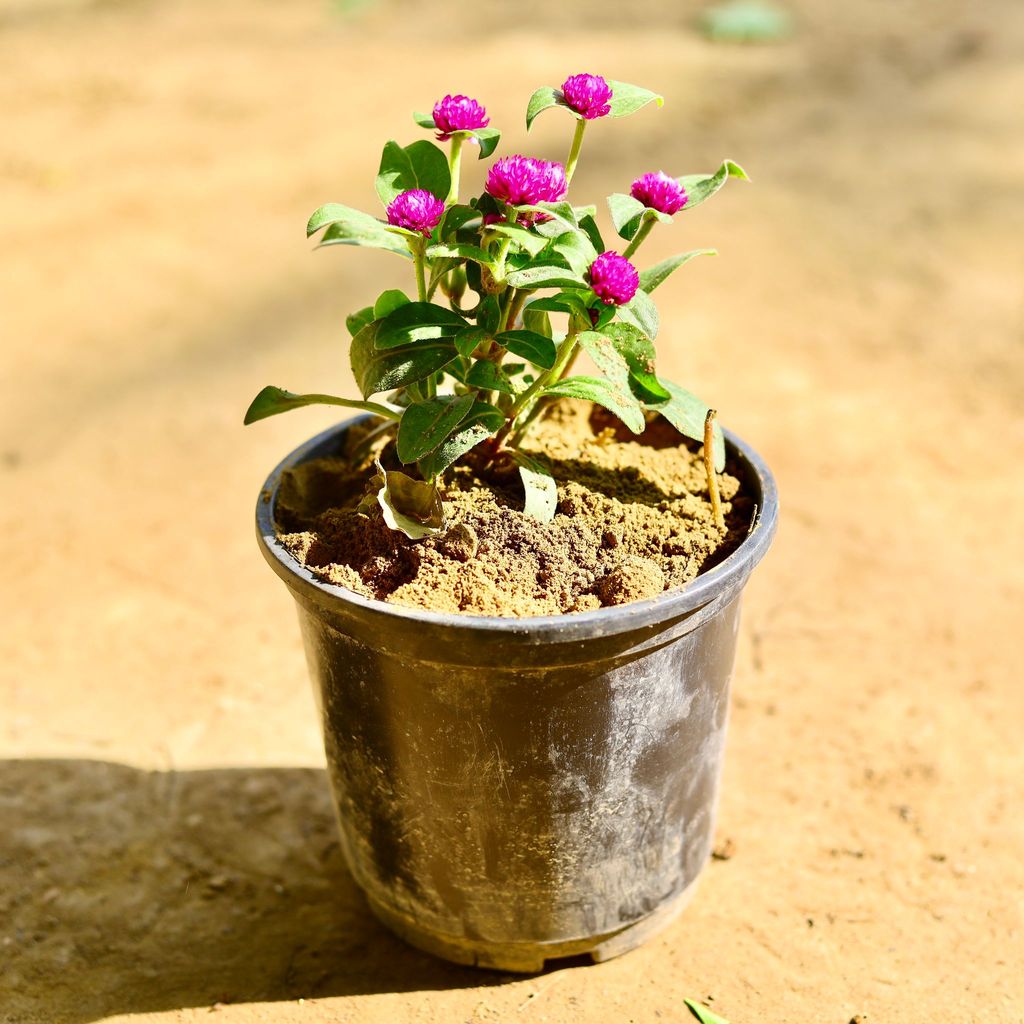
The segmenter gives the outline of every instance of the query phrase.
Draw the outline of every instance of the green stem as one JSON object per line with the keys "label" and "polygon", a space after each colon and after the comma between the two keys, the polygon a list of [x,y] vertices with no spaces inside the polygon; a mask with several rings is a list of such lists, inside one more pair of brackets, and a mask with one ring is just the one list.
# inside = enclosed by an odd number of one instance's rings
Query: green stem
{"label": "green stem", "polygon": [[498,249],[495,262],[495,270],[493,275],[496,281],[503,281],[505,270],[505,262],[512,240],[509,236],[503,236]]}
{"label": "green stem", "polygon": [[508,447],[513,448],[519,448],[530,427],[539,417],[544,410],[549,407],[549,403],[543,399],[537,401],[518,427],[512,433],[508,440]]}
{"label": "green stem", "polygon": [[499,323],[498,332],[514,329],[516,319],[527,297],[527,291],[518,289],[510,288],[508,292],[508,298]]}
{"label": "green stem", "polygon": [[510,411],[508,421],[496,437],[499,443],[507,436],[515,419],[544,388],[560,379],[560,375],[571,362],[578,344],[575,331],[564,341],[559,351],[554,364],[550,369],[540,374],[537,378],[515,401]]}
{"label": "green stem", "polygon": [[[509,447],[518,448],[530,427],[558,398],[542,397],[536,401],[523,420],[515,429],[509,438]],[[556,383],[568,376],[581,350],[578,345],[574,345],[565,358],[560,360],[552,369],[551,374],[558,374],[549,383]]]}
{"label": "green stem", "polygon": [[639,247],[649,234],[655,222],[654,217],[645,217],[644,220],[631,241],[624,251],[623,256],[628,259]]}
{"label": "green stem", "polygon": [[413,257],[416,275],[418,299],[422,302],[426,302],[428,298],[425,271],[425,242],[422,238],[417,240],[409,239],[409,247]]}
{"label": "green stem", "polygon": [[458,133],[451,137],[451,141],[449,157],[449,165],[451,182],[449,192],[445,202],[446,206],[454,205],[458,200],[460,177],[461,151],[464,139],[464,134]]}
{"label": "green stem", "polygon": [[565,169],[567,183],[570,182],[574,173],[578,160],[587,123],[586,119],[578,118]]}

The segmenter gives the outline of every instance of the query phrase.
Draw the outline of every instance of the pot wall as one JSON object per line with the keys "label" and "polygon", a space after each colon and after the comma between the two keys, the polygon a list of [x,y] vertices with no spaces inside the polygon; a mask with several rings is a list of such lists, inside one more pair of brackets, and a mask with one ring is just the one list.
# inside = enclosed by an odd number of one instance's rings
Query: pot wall
{"label": "pot wall", "polygon": [[[507,667],[483,669],[394,656],[351,638],[317,608],[301,606],[302,631],[320,707],[329,767],[348,863],[357,881],[373,899],[446,936],[496,943],[560,943],[611,933],[637,922],[677,896],[697,877],[710,851],[740,602],[736,599],[665,643],[634,647],[627,633],[615,655],[567,666],[517,662],[515,650],[507,651]],[[502,639],[488,641],[500,652]]]}

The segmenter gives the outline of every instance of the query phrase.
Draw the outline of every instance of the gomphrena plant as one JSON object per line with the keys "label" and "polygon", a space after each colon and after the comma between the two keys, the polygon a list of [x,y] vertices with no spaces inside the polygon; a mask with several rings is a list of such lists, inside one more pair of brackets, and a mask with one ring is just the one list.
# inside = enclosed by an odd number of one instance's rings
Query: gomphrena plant
{"label": "gomphrena plant", "polygon": [[[634,264],[636,253],[656,223],[670,223],[714,195],[730,176],[747,178],[742,168],[727,159],[714,174],[673,177],[658,170],[635,179],[629,193],[612,193],[607,201],[612,222],[625,247],[620,254],[607,246],[596,222],[596,206],[577,206],[567,197],[590,121],[627,116],[663,98],[648,90],[586,73],[569,76],[560,89],[541,87],[528,101],[527,130],[542,111],[557,106],[575,118],[575,130],[565,165],[521,155],[502,156],[490,166],[483,195],[460,202],[460,160],[465,143],[476,144],[481,160],[493,154],[501,137],[476,99],[450,94],[436,103],[431,115],[413,115],[448,151],[424,139],[403,147],[391,140],[384,147],[376,183],[386,220],[333,202],[319,208],[308,221],[307,237],[321,233],[320,245],[355,245],[387,250],[412,261],[416,296],[390,288],[349,317],[351,367],[364,401],[264,388],[250,406],[245,423],[309,404],[330,404],[361,410],[380,418],[379,435],[393,433],[397,458],[410,472],[386,471],[379,463],[362,508],[379,505],[389,526],[416,540],[442,528],[445,521],[439,486],[445,472],[463,457],[516,462],[524,484],[526,513],[549,521],[557,505],[556,484],[544,462],[521,449],[529,430],[555,399],[587,399],[613,412],[634,434],[644,431],[647,414],[661,413],[684,435],[704,443],[710,478],[724,467],[724,445],[712,412],[694,394],[656,375],[654,345],[660,318],[650,295],[680,266],[711,249],[688,250],[640,271]],[[589,354],[600,376],[573,374],[579,352]]]}

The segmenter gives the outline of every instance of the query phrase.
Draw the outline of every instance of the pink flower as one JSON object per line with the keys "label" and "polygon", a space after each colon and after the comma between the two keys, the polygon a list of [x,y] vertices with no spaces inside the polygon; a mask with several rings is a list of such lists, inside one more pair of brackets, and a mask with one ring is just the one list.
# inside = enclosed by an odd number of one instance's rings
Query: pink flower
{"label": "pink flower", "polygon": [[438,130],[437,139],[443,141],[449,139],[453,133],[483,128],[489,125],[489,118],[485,109],[474,99],[461,95],[447,95],[433,106],[433,116],[435,125]]}
{"label": "pink flower", "polygon": [[557,202],[564,198],[568,190],[568,184],[564,166],[560,163],[537,160],[539,184],[541,194],[539,202]]}
{"label": "pink flower", "polygon": [[499,158],[490,168],[485,188],[486,192],[495,198],[510,205],[534,205],[540,202],[557,202],[565,196],[568,186],[563,165],[520,155]]}
{"label": "pink flower", "polygon": [[631,195],[645,206],[665,214],[674,214],[686,204],[688,198],[685,188],[674,178],[661,171],[646,173],[632,183]]}
{"label": "pink flower", "polygon": [[606,251],[598,256],[590,266],[590,285],[597,296],[607,305],[622,305],[629,302],[634,296],[639,286],[639,274],[630,261],[614,251]]}
{"label": "pink flower", "polygon": [[427,190],[416,189],[403,192],[396,196],[387,207],[387,219],[389,224],[429,236],[440,221],[445,209],[444,203]]}
{"label": "pink flower", "polygon": [[604,78],[598,75],[578,74],[566,79],[562,86],[563,99],[567,106],[587,120],[594,119],[608,115],[611,109],[608,101],[612,98],[613,91]]}

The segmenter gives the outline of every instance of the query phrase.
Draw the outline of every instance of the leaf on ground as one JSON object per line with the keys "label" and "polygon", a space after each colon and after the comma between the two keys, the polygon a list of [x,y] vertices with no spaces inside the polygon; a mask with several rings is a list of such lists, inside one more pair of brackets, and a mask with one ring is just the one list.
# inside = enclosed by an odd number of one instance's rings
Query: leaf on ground
{"label": "leaf on ground", "polygon": [[684,999],[684,1003],[696,1019],[703,1024],[730,1024],[725,1019],[718,1015],[708,1008],[690,999]]}
{"label": "leaf on ground", "polygon": [[512,451],[511,456],[518,467],[523,484],[525,496],[524,513],[541,522],[549,522],[553,519],[557,506],[557,484],[548,467],[541,461],[518,451]]}
{"label": "leaf on ground", "polygon": [[399,471],[387,471],[377,462],[378,475],[381,485],[376,497],[385,521],[389,528],[404,533],[410,540],[418,540],[440,532],[444,527],[444,516],[440,493],[433,482],[418,481]]}

